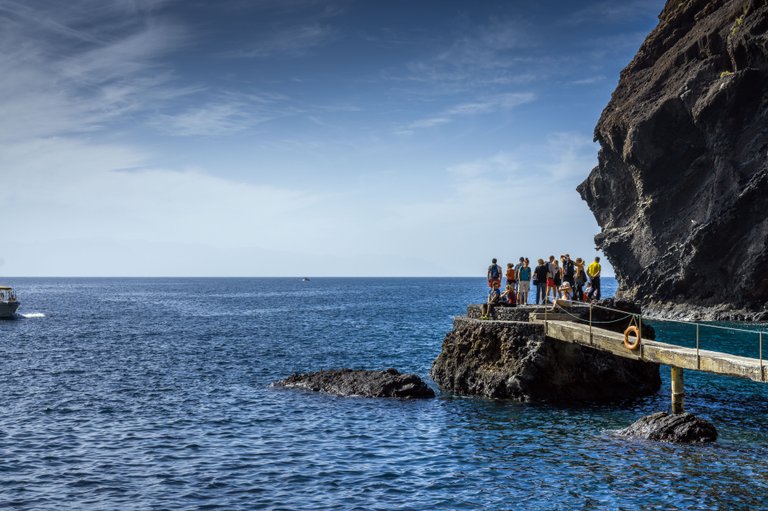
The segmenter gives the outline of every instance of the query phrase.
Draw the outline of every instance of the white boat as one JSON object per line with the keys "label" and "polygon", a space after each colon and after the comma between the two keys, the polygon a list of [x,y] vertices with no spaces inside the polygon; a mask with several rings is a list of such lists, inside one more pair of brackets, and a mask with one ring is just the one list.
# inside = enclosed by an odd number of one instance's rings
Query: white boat
{"label": "white boat", "polygon": [[20,305],[15,292],[12,287],[0,285],[0,318],[11,318],[15,317],[15,314]]}

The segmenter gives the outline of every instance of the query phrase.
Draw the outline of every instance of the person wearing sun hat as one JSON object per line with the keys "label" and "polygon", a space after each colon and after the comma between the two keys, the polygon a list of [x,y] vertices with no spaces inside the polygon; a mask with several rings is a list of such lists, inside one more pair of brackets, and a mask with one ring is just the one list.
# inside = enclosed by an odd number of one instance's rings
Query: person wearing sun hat
{"label": "person wearing sun hat", "polygon": [[560,293],[560,297],[556,299],[553,305],[553,309],[559,306],[564,308],[572,306],[572,288],[569,282],[566,281],[558,288]]}

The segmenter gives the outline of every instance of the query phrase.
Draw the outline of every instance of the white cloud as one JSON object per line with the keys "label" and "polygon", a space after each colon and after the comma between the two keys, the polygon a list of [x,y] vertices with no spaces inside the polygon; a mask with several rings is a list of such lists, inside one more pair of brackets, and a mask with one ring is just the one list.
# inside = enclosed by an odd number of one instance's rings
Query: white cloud
{"label": "white cloud", "polygon": [[448,173],[464,179],[474,179],[488,174],[499,175],[508,175],[521,169],[521,163],[512,153],[500,152],[488,158],[462,163],[448,167]]}
{"label": "white cloud", "polygon": [[561,18],[559,24],[570,25],[575,25],[585,23],[613,23],[640,18],[651,18],[657,16],[661,11],[664,5],[663,0],[626,0],[622,2],[617,2],[609,0],[604,2],[594,3],[586,6],[576,11],[569,16]]}
{"label": "white cloud", "polygon": [[590,76],[584,78],[573,80],[570,83],[573,85],[590,85],[601,82],[607,78],[603,75],[596,75]]}
{"label": "white cloud", "polygon": [[414,202],[394,201],[382,215],[390,220],[381,230],[391,244],[408,247],[409,252],[449,258],[455,270],[468,275],[479,272],[488,259],[495,256],[510,261],[522,255],[532,258],[544,257],[566,251],[582,257],[595,256],[593,237],[599,228],[575,190],[576,182],[594,165],[597,150],[588,135],[573,133],[553,133],[538,147],[520,148],[449,166],[446,173],[450,188],[442,198]]}
{"label": "white cloud", "polygon": [[228,92],[218,92],[214,101],[171,113],[158,113],[148,119],[148,125],[162,133],[175,136],[221,136],[239,132],[276,118],[302,113],[306,111],[289,104],[286,97],[278,94],[252,94]]}
{"label": "white cloud", "polygon": [[193,108],[176,114],[158,114],[149,121],[150,126],[166,134],[177,136],[216,136],[229,134],[243,130],[257,123],[268,119],[254,119],[246,114],[240,104],[226,104],[222,103]]}
{"label": "white cloud", "polygon": [[[0,204],[13,211],[17,224],[7,236],[3,256],[10,271],[14,273],[45,272],[46,265],[36,269],[27,268],[22,247],[44,247],[48,254],[54,254],[59,243],[80,243],[81,261],[69,261],[74,272],[88,273],[90,250],[98,252],[103,245],[131,243],[151,252],[155,246],[189,244],[218,249],[268,246],[275,250],[296,248],[301,238],[316,243],[318,235],[311,232],[312,223],[305,221],[303,212],[322,198],[286,188],[256,185],[222,179],[200,170],[180,170],[159,169],[146,166],[146,154],[126,146],[98,145],[67,139],[46,139],[15,145],[0,154],[0,168],[13,177],[0,191]],[[136,268],[129,254],[112,254],[115,259],[108,265],[98,261],[98,267],[110,266],[112,274],[152,272],[152,268]],[[118,170],[144,166],[143,170],[124,172]],[[293,231],[297,238],[285,236]]]}
{"label": "white cloud", "polygon": [[428,41],[435,49],[427,57],[411,61],[401,70],[390,70],[382,74],[385,79],[418,84],[419,88],[414,90],[413,94],[458,94],[480,89],[494,90],[499,87],[525,84],[538,80],[542,77],[539,69],[543,57],[532,54],[531,50],[539,44],[538,37],[519,19],[496,19],[482,25],[477,25],[458,33],[447,33],[441,41]]}
{"label": "white cloud", "polygon": [[592,139],[592,137],[585,134],[570,132],[560,132],[551,134],[546,138],[544,147],[541,152],[547,155],[540,164],[538,168],[555,180],[567,180],[574,186],[586,176],[596,164],[596,157],[598,146]]}
{"label": "white cloud", "polygon": [[485,114],[501,110],[508,110],[523,104],[534,101],[536,97],[534,93],[528,92],[523,93],[509,93],[499,94],[479,99],[477,101],[459,104],[450,107],[432,117],[428,117],[414,121],[402,128],[395,131],[399,134],[410,134],[417,129],[429,128],[449,123],[461,117]]}
{"label": "white cloud", "polygon": [[[195,87],[174,88],[170,84],[173,74],[158,66],[157,58],[181,44],[185,33],[174,25],[152,22],[130,24],[121,16],[115,22],[100,18],[126,9],[125,2],[76,2],[49,12],[21,6],[13,2],[0,2],[0,12],[8,12],[0,39],[0,66],[4,71],[0,78],[0,139],[7,142],[47,136],[96,130],[130,112],[140,111],[157,102],[193,92]],[[140,2],[136,5],[153,5],[157,2]],[[89,26],[88,30],[74,27]]]}
{"label": "white cloud", "polygon": [[335,37],[333,30],[328,26],[317,24],[309,24],[280,28],[275,30],[270,34],[253,43],[250,48],[240,50],[231,54],[236,57],[247,58],[297,57],[307,54],[312,49],[326,44]]}

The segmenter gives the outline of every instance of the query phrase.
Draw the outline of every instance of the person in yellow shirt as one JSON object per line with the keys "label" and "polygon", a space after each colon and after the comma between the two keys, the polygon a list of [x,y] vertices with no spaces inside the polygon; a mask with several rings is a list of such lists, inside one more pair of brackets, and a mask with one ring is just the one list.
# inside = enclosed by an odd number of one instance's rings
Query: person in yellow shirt
{"label": "person in yellow shirt", "polygon": [[594,262],[590,264],[587,268],[587,274],[590,280],[591,284],[591,288],[587,296],[588,300],[592,300],[593,296],[598,300],[600,299],[600,274],[601,272],[600,257],[595,257]]}

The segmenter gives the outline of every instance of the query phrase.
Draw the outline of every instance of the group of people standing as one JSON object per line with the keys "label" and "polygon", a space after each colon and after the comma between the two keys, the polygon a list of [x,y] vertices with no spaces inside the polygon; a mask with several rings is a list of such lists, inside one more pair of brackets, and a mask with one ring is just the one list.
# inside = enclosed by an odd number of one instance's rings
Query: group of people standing
{"label": "group of people standing", "polygon": [[497,259],[493,258],[487,274],[489,288],[488,305],[508,305],[527,304],[531,281],[536,288],[535,304],[547,304],[551,298],[553,304],[556,300],[581,301],[600,299],[600,275],[601,271],[600,258],[596,257],[588,266],[582,258],[571,259],[569,254],[560,255],[559,262],[552,254],[546,263],[543,259],[538,259],[536,268],[531,269],[528,257],[520,257],[517,264],[508,263],[503,275],[506,279],[506,288],[501,292],[502,268],[497,263]]}

